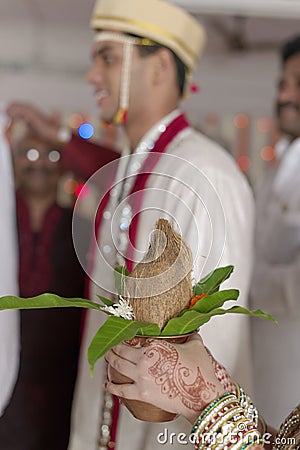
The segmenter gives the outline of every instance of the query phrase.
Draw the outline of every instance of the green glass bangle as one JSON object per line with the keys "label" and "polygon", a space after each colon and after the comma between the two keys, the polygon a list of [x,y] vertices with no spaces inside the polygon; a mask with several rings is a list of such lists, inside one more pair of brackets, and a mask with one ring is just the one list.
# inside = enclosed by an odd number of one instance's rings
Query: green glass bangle
{"label": "green glass bangle", "polygon": [[192,428],[192,431],[190,432],[194,433],[198,427],[199,424],[206,416],[216,404],[227,398],[231,396],[235,398],[236,398],[235,394],[230,393],[226,393],[224,394],[223,394],[207,406],[205,409],[198,418]]}

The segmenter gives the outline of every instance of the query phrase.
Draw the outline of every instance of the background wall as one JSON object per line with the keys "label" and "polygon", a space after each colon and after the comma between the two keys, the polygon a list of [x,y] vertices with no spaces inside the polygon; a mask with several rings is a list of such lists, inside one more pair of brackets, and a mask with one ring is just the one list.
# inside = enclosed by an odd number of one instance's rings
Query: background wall
{"label": "background wall", "polygon": [[[251,164],[246,170],[254,184],[259,177],[261,170],[260,150],[270,141],[269,130],[261,132],[257,126],[258,120],[272,116],[273,102],[279,72],[278,51],[282,41],[299,32],[299,20],[283,16],[300,15],[299,3],[294,0],[262,0],[250,3],[231,0],[190,0],[184,2],[205,25],[208,35],[208,45],[195,74],[195,80],[201,91],[190,96],[184,106],[194,124],[208,134],[219,140],[238,158],[245,155],[251,158]],[[89,56],[92,34],[88,27],[94,0],[1,0],[0,13],[0,98],[6,100],[22,100],[35,103],[47,111],[60,111],[66,116],[79,112],[98,123],[98,112],[94,104],[91,87],[86,84],[84,78],[89,65]],[[235,119],[240,112],[248,116],[247,135],[239,144],[239,139]],[[269,12],[276,17],[255,17],[256,14],[265,15]],[[247,16],[226,15],[233,12],[247,14]],[[249,9],[240,12],[240,3]],[[208,11],[216,14],[201,14]]]}

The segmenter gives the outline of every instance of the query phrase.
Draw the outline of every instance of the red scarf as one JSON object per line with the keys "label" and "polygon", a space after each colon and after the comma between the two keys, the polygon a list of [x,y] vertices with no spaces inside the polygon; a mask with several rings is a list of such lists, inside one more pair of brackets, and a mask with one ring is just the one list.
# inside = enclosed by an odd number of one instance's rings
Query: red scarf
{"label": "red scarf", "polygon": [[[162,133],[156,142],[153,149],[148,153],[156,155],[146,159],[136,178],[130,194],[140,192],[135,198],[134,210],[139,210],[143,197],[143,191],[149,178],[161,156],[166,150],[168,146],[180,132],[189,126],[189,124],[183,114],[180,114],[168,125],[164,133]],[[115,443],[116,440],[117,429],[119,413],[119,401],[117,397],[114,397],[114,405],[112,417],[111,433],[110,440]],[[136,214],[130,225],[129,234],[131,248],[135,247],[139,224],[140,214]],[[110,195],[109,192],[104,197],[99,208],[96,220],[96,228],[97,242],[99,237],[103,213],[109,200]],[[133,258],[130,258],[130,251],[127,256],[126,265],[128,270],[132,272],[133,266]]]}
{"label": "red scarf", "polygon": [[[167,147],[181,131],[188,127],[190,125],[183,114],[180,114],[168,125],[165,131],[160,135],[153,148],[149,153],[151,155],[155,154],[155,156],[146,159],[142,167],[137,175],[133,186],[129,195],[137,192],[141,192],[136,197],[134,208],[138,211],[138,204],[140,205],[142,201],[143,191],[150,176],[161,155],[165,152]],[[96,240],[99,242],[99,237],[101,230],[101,225],[103,217],[103,214],[110,198],[110,191],[109,188],[101,201],[97,214],[95,225]],[[129,232],[129,236],[132,247],[135,247],[139,220],[139,213],[134,218],[130,225]],[[127,270],[132,271],[133,267],[133,261],[126,259]],[[93,267],[93,261],[91,266],[88,273],[92,273]],[[90,292],[89,285],[87,295],[89,296]],[[94,249],[92,249],[92,254],[94,254]],[[112,184],[110,181],[110,187]]]}

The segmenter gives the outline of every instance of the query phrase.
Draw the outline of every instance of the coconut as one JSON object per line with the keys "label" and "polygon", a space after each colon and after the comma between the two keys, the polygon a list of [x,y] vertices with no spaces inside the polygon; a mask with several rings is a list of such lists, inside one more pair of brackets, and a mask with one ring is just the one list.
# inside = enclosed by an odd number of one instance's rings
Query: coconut
{"label": "coconut", "polygon": [[193,260],[190,248],[182,238],[173,228],[168,220],[162,218],[157,221],[155,229],[151,235],[149,248],[143,259],[134,269],[125,282],[125,295],[129,301],[133,309],[134,314],[137,321],[156,323],[162,329],[170,319],[179,315],[183,309],[188,307],[192,294],[192,283],[191,276]]}

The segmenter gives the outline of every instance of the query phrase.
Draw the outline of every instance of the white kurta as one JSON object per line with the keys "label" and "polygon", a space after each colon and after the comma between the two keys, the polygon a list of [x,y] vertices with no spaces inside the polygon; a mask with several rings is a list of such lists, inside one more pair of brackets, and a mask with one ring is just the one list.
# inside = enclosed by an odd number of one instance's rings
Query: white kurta
{"label": "white kurta", "polygon": [[300,393],[299,383],[300,365],[300,303],[299,299],[300,279],[300,137],[290,145],[283,139],[275,149],[281,158],[279,166],[269,167],[257,192],[257,218],[255,244],[256,255],[251,288],[251,302],[253,307],[259,307],[272,314],[279,320],[279,327],[264,321],[252,321],[253,343],[255,396],[257,405],[267,421],[276,428],[293,408],[299,403]]}
{"label": "white kurta", "polygon": [[[17,283],[17,268],[16,237],[14,188],[10,152],[4,136],[4,129],[6,122],[3,105],[0,102],[0,178],[1,182],[0,197],[0,209],[1,213],[0,226],[0,257],[1,261],[0,278],[0,296],[18,294]],[[19,332],[18,311],[0,311],[0,415],[2,414],[11,394],[17,375],[19,352]]]}
{"label": "white kurta", "polygon": [[[139,261],[148,245],[148,239],[157,219],[161,217],[169,218],[188,242],[193,252],[195,267],[195,278],[197,281],[203,268],[202,275],[219,265],[234,264],[235,272],[225,286],[239,288],[241,292],[239,303],[246,305],[252,261],[253,202],[251,193],[246,181],[240,173],[231,157],[215,143],[188,127],[179,133],[167,148],[166,153],[162,155],[147,183],[141,207],[144,211],[141,215],[137,236],[135,258]],[[87,346],[103,319],[93,313],[88,316],[87,331],[85,335],[74,406],[71,438],[69,450],[95,450],[99,426],[101,383],[103,383],[103,361],[97,363],[94,379],[90,380],[86,356]],[[201,329],[201,334],[214,355],[228,367],[231,372],[243,385],[250,386],[249,330],[247,317],[232,315],[213,320]],[[133,418],[127,410],[121,406],[121,419],[119,423],[116,450],[149,450],[162,449],[156,439],[157,435],[167,427],[169,431],[190,433],[190,425],[182,418],[166,424],[150,424],[141,422]],[[111,244],[111,235],[110,220],[103,221],[99,249]],[[102,287],[108,281],[109,274],[103,264],[96,264],[93,276]],[[163,448],[178,449],[183,447],[175,441],[171,444],[166,444]],[[155,140],[155,129],[150,132]]]}

